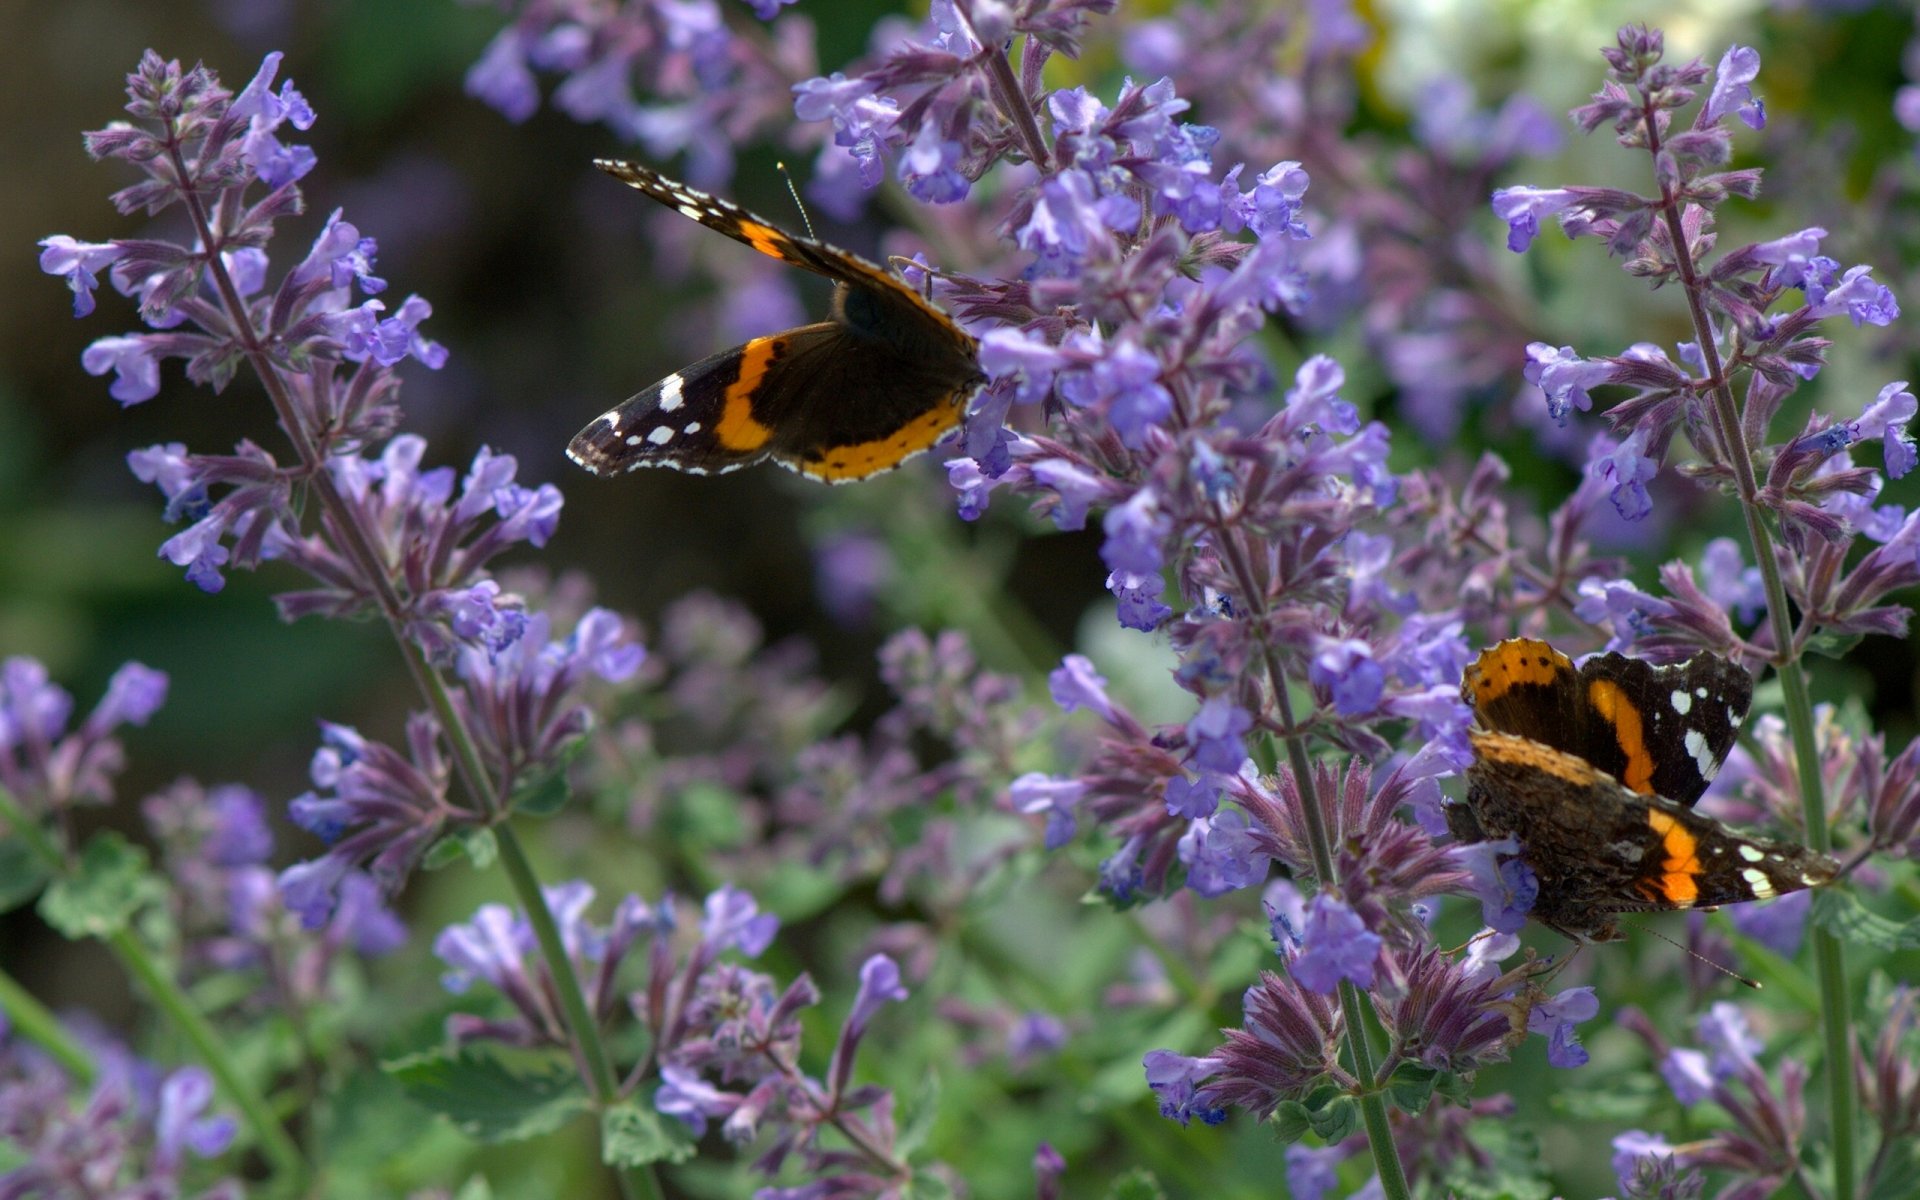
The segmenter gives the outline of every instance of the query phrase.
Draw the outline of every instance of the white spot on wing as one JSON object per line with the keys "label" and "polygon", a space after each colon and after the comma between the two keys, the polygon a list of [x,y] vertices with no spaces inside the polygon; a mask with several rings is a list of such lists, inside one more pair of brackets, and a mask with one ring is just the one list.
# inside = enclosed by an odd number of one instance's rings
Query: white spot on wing
{"label": "white spot on wing", "polygon": [[656,446],[664,446],[673,438],[674,432],[670,427],[660,426],[651,431],[647,436],[647,441]]}
{"label": "white spot on wing", "polygon": [[683,377],[678,373],[674,373],[662,381],[658,402],[658,409],[663,412],[671,412],[680,408],[683,402]]}
{"label": "white spot on wing", "polygon": [[1705,735],[1696,730],[1688,730],[1684,740],[1686,749],[1692,757],[1702,778],[1710,781],[1717,772],[1718,764]]}
{"label": "white spot on wing", "polygon": [[1754,868],[1749,868],[1742,871],[1742,877],[1752,891],[1755,898],[1765,898],[1773,896],[1775,892],[1774,886],[1765,873]]}
{"label": "white spot on wing", "polygon": [[1740,845],[1739,852],[1741,857],[1751,863],[1757,863],[1763,861],[1767,856],[1764,852],[1752,846]]}
{"label": "white spot on wing", "polygon": [[628,436],[625,440],[627,444],[631,446],[638,446],[643,440],[641,435],[636,434]]}
{"label": "white spot on wing", "polygon": [[682,203],[677,206],[677,210],[687,217],[697,220],[702,219],[705,214],[704,210],[696,205],[689,203]]}
{"label": "white spot on wing", "polygon": [[703,428],[702,423],[696,421],[688,423],[683,429],[684,433],[690,435],[698,433]]}
{"label": "white spot on wing", "polygon": [[1675,690],[1670,697],[1670,702],[1674,710],[1683,716],[1689,713],[1693,699],[1683,690]]}
{"label": "white spot on wing", "polygon": [[1743,719],[1743,715],[1730,705],[1727,710],[1727,715],[1729,723],[1733,728],[1738,729],[1742,723]]}
{"label": "white spot on wing", "polygon": [[1704,686],[1700,686],[1695,689],[1694,694],[1699,698],[1703,699],[1707,698],[1709,694],[1708,689]]}

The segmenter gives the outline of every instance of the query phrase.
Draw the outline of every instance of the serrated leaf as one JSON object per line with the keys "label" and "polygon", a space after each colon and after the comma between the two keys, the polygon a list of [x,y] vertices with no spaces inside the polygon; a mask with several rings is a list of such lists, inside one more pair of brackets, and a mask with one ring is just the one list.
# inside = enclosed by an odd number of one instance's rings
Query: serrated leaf
{"label": "serrated leaf", "polygon": [[48,924],[70,939],[100,936],[125,928],[138,908],[161,895],[163,886],[148,873],[146,852],[112,831],[93,836],[84,849],[76,871],[54,882],[41,897],[37,911]]}
{"label": "serrated leaf", "polygon": [[1136,1168],[1117,1178],[1107,1193],[1107,1200],[1165,1200],[1166,1193],[1155,1175],[1145,1168]]}
{"label": "serrated leaf", "polygon": [[16,838],[0,841],[0,914],[21,906],[38,893],[48,880],[49,874],[43,862],[24,840]]}
{"label": "serrated leaf", "polygon": [[1816,894],[1812,907],[1812,917],[1815,923],[1842,941],[1883,951],[1920,948],[1920,920],[1899,923],[1872,913],[1849,893],[1833,888],[1823,888]]}
{"label": "serrated leaf", "polygon": [[602,1159],[607,1165],[619,1168],[632,1168],[663,1161],[676,1163],[685,1161],[693,1156],[697,1148],[691,1133],[682,1122],[662,1117],[657,1111],[630,1101],[609,1108],[602,1117]]}
{"label": "serrated leaf", "polygon": [[451,1056],[437,1052],[413,1056],[383,1065],[383,1069],[400,1084],[415,1103],[445,1117],[466,1135],[487,1143],[514,1141],[549,1133],[588,1108],[588,1101],[575,1076],[565,1070],[540,1073],[512,1070],[496,1059],[472,1052]]}

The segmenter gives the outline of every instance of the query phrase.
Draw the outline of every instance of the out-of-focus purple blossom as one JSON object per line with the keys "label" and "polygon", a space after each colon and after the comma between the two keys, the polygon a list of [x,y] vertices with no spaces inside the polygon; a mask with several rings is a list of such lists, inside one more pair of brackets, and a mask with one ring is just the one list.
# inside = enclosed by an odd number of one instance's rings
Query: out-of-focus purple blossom
{"label": "out-of-focus purple blossom", "polygon": [[1212,898],[1259,883],[1267,875],[1270,859],[1262,852],[1260,840],[1250,831],[1247,815],[1238,809],[1222,809],[1194,821],[1177,845],[1181,859],[1188,869],[1187,887],[1202,897]]}
{"label": "out-of-focus purple blossom", "polygon": [[1086,784],[1078,780],[1057,778],[1033,771],[1020,777],[1010,785],[1010,799],[1016,811],[1029,815],[1044,815],[1046,819],[1044,843],[1047,850],[1057,850],[1071,841],[1077,829],[1075,807],[1086,793]]}
{"label": "out-of-focus purple blossom", "polygon": [[1796,956],[1805,936],[1813,895],[1812,890],[1804,890],[1766,901],[1730,906],[1726,911],[1733,926],[1742,935],[1752,939],[1784,958],[1790,959]]}
{"label": "out-of-focus purple blossom", "polygon": [[1090,659],[1083,655],[1069,654],[1062,659],[1061,666],[1050,672],[1048,678],[1050,695],[1063,712],[1070,713],[1079,708],[1087,708],[1107,720],[1113,719],[1114,705],[1105,690],[1108,681],[1098,673]]}
{"label": "out-of-focus purple blossom", "polygon": [[1287,1146],[1285,1154],[1285,1175],[1288,1193],[1294,1200],[1320,1200],[1339,1185],[1337,1167],[1348,1155],[1337,1146],[1315,1148],[1297,1144]]}
{"label": "out-of-focus purple blossom", "polygon": [[1251,715],[1224,696],[1215,696],[1205,701],[1186,727],[1192,747],[1192,760],[1199,769],[1220,774],[1236,774],[1247,757],[1243,737],[1253,726]]}
{"label": "out-of-focus purple blossom", "polygon": [[77,804],[105,804],[113,798],[112,779],[124,765],[124,752],[114,733],[123,725],[144,726],[166,699],[168,676],[134,661],[125,664],[110,678],[103,696],[75,730],[66,729],[74,707],[71,694],[52,681],[44,666],[35,659],[17,655],[0,663],[0,783],[34,816],[52,815]]}
{"label": "out-of-focus purple blossom", "polygon": [[822,605],[831,616],[842,625],[855,627],[866,624],[873,616],[880,592],[893,579],[894,560],[885,542],[867,533],[849,532],[824,537],[815,547],[815,582]]}

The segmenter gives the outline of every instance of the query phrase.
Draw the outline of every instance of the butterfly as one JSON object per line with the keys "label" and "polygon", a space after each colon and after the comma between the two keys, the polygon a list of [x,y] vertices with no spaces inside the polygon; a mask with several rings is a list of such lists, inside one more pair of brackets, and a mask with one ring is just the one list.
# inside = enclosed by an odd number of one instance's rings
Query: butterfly
{"label": "butterfly", "polygon": [[1751,701],[1752,681],[1744,667],[1708,652],[1676,665],[1659,666],[1611,652],[1578,665],[1543,641],[1511,638],[1483,651],[1462,675],[1461,694],[1480,726],[1469,733],[1473,754],[1466,800],[1446,809],[1449,828],[1462,843],[1514,837],[1539,887],[1529,916],[1576,940],[1605,941],[1619,937],[1614,913],[1707,907],[1770,897],[1826,883],[1839,872],[1832,859],[1799,845],[1748,837],[1693,809],[1731,749]]}
{"label": "butterfly", "polygon": [[836,281],[829,320],[759,337],[674,372],[592,421],[571,441],[568,456],[594,475],[613,475],[644,467],[666,467],[697,474],[724,473],[768,459],[811,478],[837,484],[891,470],[931,447],[958,425],[973,393],[984,380],[974,338],[900,278],[866,259],[816,239],[792,234],[733,204],[688,187],[636,163],[596,159],[594,166],[697,222],[782,261]]}

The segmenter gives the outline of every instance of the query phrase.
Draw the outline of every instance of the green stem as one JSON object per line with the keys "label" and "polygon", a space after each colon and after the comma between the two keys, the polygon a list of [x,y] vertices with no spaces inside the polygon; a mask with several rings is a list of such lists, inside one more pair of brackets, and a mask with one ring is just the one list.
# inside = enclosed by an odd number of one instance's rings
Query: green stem
{"label": "green stem", "polygon": [[0,970],[0,1012],[5,1015],[10,1029],[44,1050],[82,1084],[91,1085],[98,1070],[90,1055],[67,1035],[52,1012],[5,971]]}
{"label": "green stem", "polygon": [[[414,683],[431,708],[450,747],[455,770],[478,812],[491,819],[511,883],[531,922],[602,1110],[618,1099],[618,1087],[596,1024],[589,1015],[580,987],[528,858],[504,820],[507,815],[505,798],[496,794],[482,755],[441,676],[407,634],[409,608],[393,582],[392,573],[356,509],[340,494],[326,465],[326,452],[303,425],[293,396],[253,322],[249,310],[217,252],[224,246],[199,195],[187,190],[183,199],[204,247],[208,247],[207,266],[243,354],[266,391],[282,429],[292,443],[338,544],[354,561]],[[631,1168],[616,1172],[624,1196],[658,1197],[658,1185],[649,1168]],[[168,145],[179,179],[191,178],[175,136]]]}
{"label": "green stem", "polygon": [[281,1124],[261,1094],[237,1072],[219,1036],[177,982],[161,968],[143,944],[124,926],[104,933],[103,939],[123,966],[143,985],[154,1002],[186,1036],[228,1097],[237,1105],[277,1175],[300,1182],[287,1190],[294,1192],[302,1191],[311,1169],[296,1143]]}
{"label": "green stem", "polygon": [[[237,1106],[277,1175],[294,1183],[288,1191],[301,1191],[312,1172],[300,1149],[251,1082],[240,1075],[219,1035],[173,978],[160,968],[145,946],[124,925],[97,933],[128,972],[143,985],[157,1005],[194,1046],[201,1062],[215,1078],[227,1098]],[[0,786],[0,817],[40,857],[51,873],[69,877],[74,870],[69,857],[7,789]],[[35,1002],[20,1005],[19,1012],[44,1014],[49,1030],[58,1031],[57,1021]],[[10,1014],[20,1001],[32,1001],[22,989],[16,994],[0,993]],[[91,1077],[91,1063],[87,1063],[84,1076]]]}
{"label": "green stem", "polygon": [[[1386,1200],[1410,1200],[1411,1193],[1398,1153],[1384,1097],[1378,1088],[1372,1050],[1368,1042],[1366,1008],[1357,987],[1343,978],[1337,986],[1343,1015],[1343,1038],[1361,1089],[1358,1098],[1369,1145]],[[1322,797],[1317,792],[1305,738],[1297,730],[1284,671],[1274,647],[1262,643],[1261,648],[1280,728],[1288,731],[1283,741],[1301,799],[1301,808],[1319,889],[1335,890],[1336,878]],[[1216,532],[1221,555],[1234,575],[1251,615],[1250,627],[1264,631],[1267,590],[1258,583],[1239,538],[1223,527]]]}
{"label": "green stem", "polygon": [[[495,827],[500,861],[528,918],[555,986],[555,990],[592,1086],[597,1108],[603,1111],[617,1100],[619,1087],[611,1062],[566,951],[561,934],[546,903],[537,876],[523,846],[511,826],[503,823]],[[656,1200],[662,1195],[657,1180],[649,1167],[628,1167],[616,1171],[623,1197]]]}
{"label": "green stem", "polygon": [[[1674,265],[1683,285],[1710,388],[1714,426],[1734,478],[1749,539],[1763,583],[1775,652],[1773,662],[1784,693],[1783,716],[1793,744],[1807,846],[1823,853],[1831,848],[1811,697],[1791,624],[1789,602],[1768,527],[1758,500],[1758,485],[1731,383],[1726,374],[1704,297],[1705,286],[1691,258],[1678,204],[1669,184],[1663,182],[1661,211],[1671,242]],[[1821,1000],[1821,1020],[1827,1067],[1825,1084],[1834,1170],[1834,1200],[1854,1200],[1856,1179],[1851,1006],[1842,945],[1832,934],[1815,924],[1811,937]],[[1659,152],[1658,127],[1649,119],[1650,153]]]}

